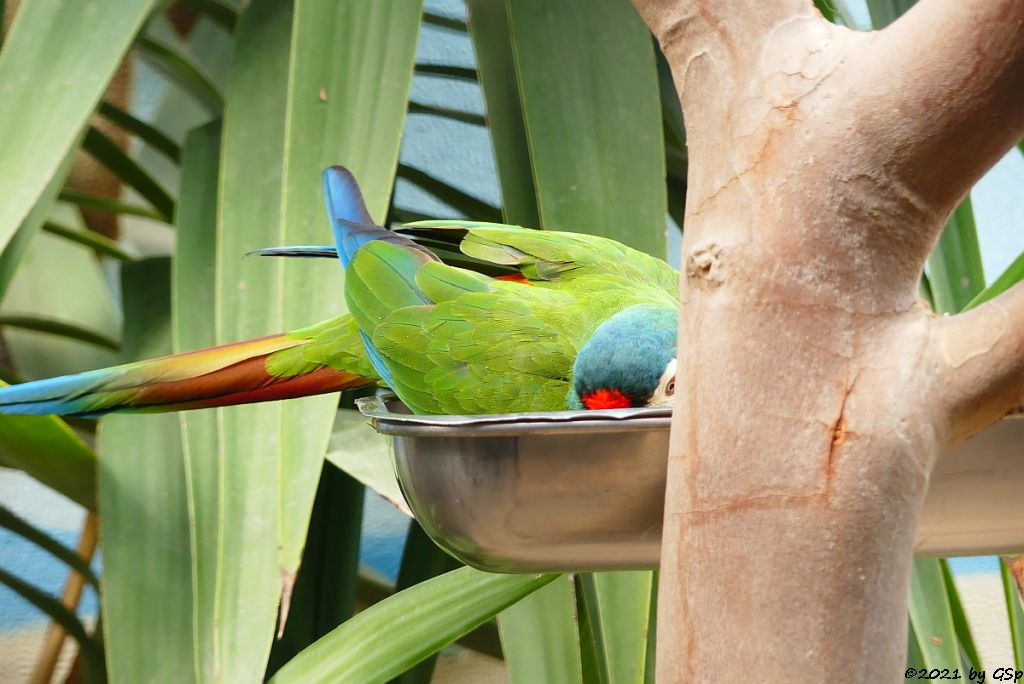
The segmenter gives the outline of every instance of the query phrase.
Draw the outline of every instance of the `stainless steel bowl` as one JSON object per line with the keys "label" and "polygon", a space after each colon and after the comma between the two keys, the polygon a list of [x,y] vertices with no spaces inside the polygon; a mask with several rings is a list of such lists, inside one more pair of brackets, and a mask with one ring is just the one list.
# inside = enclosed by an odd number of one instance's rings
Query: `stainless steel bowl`
{"label": "stainless steel bowl", "polygon": [[380,433],[390,436],[396,473],[405,498],[418,521],[437,544],[468,565],[495,572],[635,569],[656,567],[659,558],[670,417],[669,409],[622,409],[586,412],[556,412],[470,416],[420,416],[401,413],[401,405],[374,398],[360,399],[359,409]]}
{"label": "stainless steel bowl", "polygon": [[[582,412],[555,412],[468,416],[422,416],[409,414],[400,403],[373,397],[359,400],[359,408],[377,431],[389,437],[396,474],[406,501],[424,529],[437,544],[468,565],[495,572],[521,572],[654,569],[659,561],[670,420],[670,409],[624,409]],[[956,448],[939,460],[918,526],[917,555],[965,555],[1024,550],[1024,519],[1020,514],[1017,494],[1024,488],[1024,420],[1010,418]]]}

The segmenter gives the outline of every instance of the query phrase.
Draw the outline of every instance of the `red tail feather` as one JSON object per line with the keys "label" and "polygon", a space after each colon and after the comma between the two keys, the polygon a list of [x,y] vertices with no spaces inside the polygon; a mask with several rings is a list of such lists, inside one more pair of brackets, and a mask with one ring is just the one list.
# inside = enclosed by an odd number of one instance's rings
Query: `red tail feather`
{"label": "red tail feather", "polygon": [[288,377],[271,376],[266,371],[266,355],[249,358],[219,370],[196,377],[150,384],[141,388],[133,404],[161,410],[197,409],[294,398],[371,385],[374,381],[361,376],[325,367],[300,375]]}

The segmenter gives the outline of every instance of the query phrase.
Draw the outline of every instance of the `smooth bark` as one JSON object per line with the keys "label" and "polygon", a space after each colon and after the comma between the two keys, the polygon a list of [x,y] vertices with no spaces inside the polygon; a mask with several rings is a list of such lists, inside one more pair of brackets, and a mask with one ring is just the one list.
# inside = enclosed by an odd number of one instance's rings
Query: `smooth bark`
{"label": "smooth bark", "polygon": [[1024,291],[1020,286],[963,317],[936,318],[917,297],[917,281],[946,218],[972,184],[1024,134],[1024,3],[1019,0],[925,0],[883,32],[860,33],[831,25],[806,1],[784,0],[749,3],[733,0],[633,0],[672,65],[686,120],[690,164],[682,261],[679,388],[673,421],[659,599],[658,682],[736,681],[753,677],[763,681],[902,681],[906,643],[906,608],[915,526],[933,465],[943,450],[1002,416],[1024,397]]}

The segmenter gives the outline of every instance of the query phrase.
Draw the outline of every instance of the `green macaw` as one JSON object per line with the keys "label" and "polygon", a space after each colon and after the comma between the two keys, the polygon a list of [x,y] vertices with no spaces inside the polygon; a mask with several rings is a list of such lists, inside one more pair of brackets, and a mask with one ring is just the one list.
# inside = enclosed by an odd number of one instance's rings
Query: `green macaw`
{"label": "green macaw", "polygon": [[0,388],[0,412],[14,414],[64,414],[93,416],[115,411],[162,411],[192,409],[291,398],[372,385],[388,385],[413,412],[428,414],[470,414],[669,405],[675,388],[678,273],[666,263],[608,239],[576,233],[531,230],[509,225],[460,221],[415,222],[392,231],[373,224],[352,174],[337,165],[324,172],[325,196],[337,246],[283,248],[260,251],[263,255],[338,256],[346,270],[345,297],[351,313],[292,332],[93,371]]}

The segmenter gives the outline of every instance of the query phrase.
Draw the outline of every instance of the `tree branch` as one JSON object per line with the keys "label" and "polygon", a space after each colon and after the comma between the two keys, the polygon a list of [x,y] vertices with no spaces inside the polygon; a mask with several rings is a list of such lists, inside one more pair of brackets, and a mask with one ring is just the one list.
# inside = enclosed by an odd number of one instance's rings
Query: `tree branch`
{"label": "tree branch", "polygon": [[[763,220],[748,196],[734,197],[754,169],[771,174],[779,167],[774,157],[774,133],[786,124],[792,102],[808,90],[836,59],[830,37],[838,29],[824,20],[809,0],[771,0],[753,3],[731,0],[632,0],[635,6],[658,40],[670,66],[685,116],[689,162],[686,208],[687,231],[693,241],[703,232],[703,227],[726,224],[752,226]],[[810,62],[811,77],[803,76],[805,62]],[[725,213],[737,215],[723,216],[717,212],[724,207]]]}
{"label": "tree branch", "polygon": [[856,93],[858,138],[866,147],[865,156],[887,170],[890,177],[942,217],[947,216],[973,184],[1012,146],[1024,136],[1024,3],[1019,0],[922,0],[900,19],[860,47],[860,59],[847,92]]}
{"label": "tree branch", "polygon": [[742,49],[756,49],[768,34],[768,29],[783,20],[811,6],[809,0],[767,0],[756,3],[729,1],[689,0],[633,0],[634,5],[647,25],[665,50],[670,62],[674,61],[668,50],[670,48],[685,49],[693,53],[700,49],[692,45],[693,39],[708,35],[731,50]]}
{"label": "tree branch", "polygon": [[936,332],[932,349],[938,368],[934,390],[937,396],[938,424],[949,426],[946,445],[950,446],[983,429],[1008,413],[1024,400],[1024,282],[1020,282],[1002,295],[970,312],[936,320]]}

